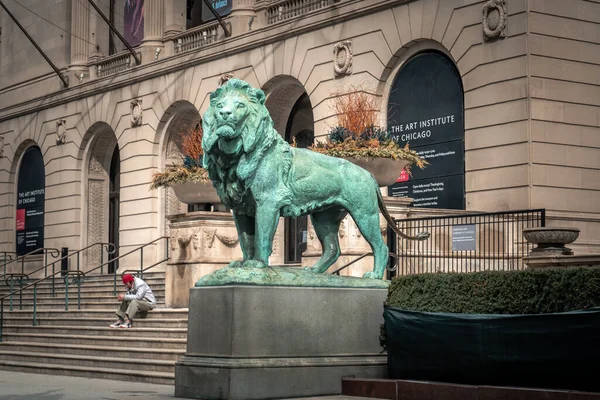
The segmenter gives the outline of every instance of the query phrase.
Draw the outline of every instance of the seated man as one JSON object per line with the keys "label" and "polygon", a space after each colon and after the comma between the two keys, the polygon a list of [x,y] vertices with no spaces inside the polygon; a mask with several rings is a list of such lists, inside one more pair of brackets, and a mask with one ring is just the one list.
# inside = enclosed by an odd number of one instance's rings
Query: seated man
{"label": "seated man", "polygon": [[125,295],[119,293],[118,298],[122,303],[116,313],[119,318],[116,322],[110,325],[111,328],[131,328],[133,321],[138,311],[144,311],[151,310],[155,307],[156,301],[152,291],[145,281],[130,274],[123,274],[122,280],[127,289]]}

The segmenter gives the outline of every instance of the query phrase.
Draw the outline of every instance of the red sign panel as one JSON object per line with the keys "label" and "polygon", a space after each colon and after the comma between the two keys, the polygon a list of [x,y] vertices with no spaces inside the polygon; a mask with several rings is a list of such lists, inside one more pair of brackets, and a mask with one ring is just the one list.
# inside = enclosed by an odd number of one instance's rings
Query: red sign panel
{"label": "red sign panel", "polygon": [[16,231],[21,231],[25,229],[25,220],[26,210],[24,209],[17,209],[16,212]]}
{"label": "red sign panel", "polygon": [[400,175],[396,181],[397,182],[404,182],[409,180],[409,176],[408,172],[403,169]]}

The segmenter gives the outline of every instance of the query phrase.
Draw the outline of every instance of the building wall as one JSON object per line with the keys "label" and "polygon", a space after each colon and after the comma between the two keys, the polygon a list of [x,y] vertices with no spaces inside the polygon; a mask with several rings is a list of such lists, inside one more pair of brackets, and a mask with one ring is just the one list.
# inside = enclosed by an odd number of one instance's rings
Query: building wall
{"label": "building wall", "polygon": [[[531,207],[546,207],[554,225],[583,227],[582,237],[577,244],[595,252],[600,251],[600,43],[600,1],[589,1],[529,0],[529,83],[531,115]],[[580,223],[581,219],[590,223],[584,225]]]}
{"label": "building wall", "polygon": [[[172,54],[168,49],[169,39],[165,39],[165,50],[156,61],[146,57],[141,65],[101,79],[88,76],[80,83],[73,78],[69,90],[40,91],[39,85],[23,85],[17,98],[11,88],[0,89],[0,134],[4,142],[4,156],[0,161],[0,246],[9,250],[14,247],[15,176],[20,154],[26,146],[35,143],[41,147],[47,167],[46,246],[80,248],[88,244],[94,229],[106,229],[106,206],[96,204],[105,193],[107,166],[94,155],[111,152],[114,143],[118,143],[121,159],[120,254],[161,236],[164,231],[166,192],[148,190],[152,174],[165,165],[166,126],[178,104],[191,104],[202,114],[207,110],[209,93],[217,88],[220,76],[229,73],[271,93],[289,93],[294,100],[282,107],[284,118],[304,88],[310,97],[315,123],[315,137],[322,138],[336,119],[332,109],[332,93],[350,85],[361,85],[381,100],[382,121],[385,121],[386,99],[395,75],[404,62],[420,50],[435,49],[443,52],[456,62],[465,90],[465,150],[467,210],[490,211],[545,207],[574,216],[585,213],[585,218],[595,221],[600,212],[595,196],[598,179],[598,117],[597,68],[593,42],[598,42],[598,4],[579,0],[568,0],[572,7],[560,6],[563,0],[551,1],[512,0],[508,2],[507,38],[485,42],[481,26],[483,1],[463,0],[350,0],[303,17],[241,32],[195,51]],[[581,194],[572,206],[557,195],[573,188],[566,183],[545,183],[542,172],[556,170],[555,165],[581,174]],[[332,46],[343,39],[353,41],[353,74],[335,77],[332,63]],[[132,125],[131,106],[133,100],[141,101],[142,119],[140,126]],[[56,144],[56,122],[64,119],[67,129],[66,144]],[[540,13],[545,6],[548,14],[564,12],[566,24],[546,24],[546,18],[558,18]],[[155,246],[143,253],[147,263],[161,257],[162,246]],[[2,46],[25,47],[22,39],[5,39],[3,22]],[[594,22],[570,25],[576,9],[580,19],[596,18]],[[139,254],[132,255],[126,266],[139,265]],[[585,236],[585,240],[593,241],[594,228],[592,224]],[[581,40],[557,39],[552,36],[570,35]],[[564,155],[547,160],[550,150]],[[54,86],[58,78],[47,79]],[[575,147],[572,136],[581,142]],[[569,43],[561,47],[556,42]]]}
{"label": "building wall", "polygon": [[[42,0],[20,0],[19,2],[7,1],[5,5],[21,24],[54,64],[60,69],[67,68],[70,62],[71,24],[71,9],[69,0],[46,1]],[[0,13],[2,32],[2,40],[0,46],[0,88],[20,83],[28,80],[41,78],[47,75],[54,75],[53,70],[3,9]],[[53,25],[46,21],[52,21]]]}

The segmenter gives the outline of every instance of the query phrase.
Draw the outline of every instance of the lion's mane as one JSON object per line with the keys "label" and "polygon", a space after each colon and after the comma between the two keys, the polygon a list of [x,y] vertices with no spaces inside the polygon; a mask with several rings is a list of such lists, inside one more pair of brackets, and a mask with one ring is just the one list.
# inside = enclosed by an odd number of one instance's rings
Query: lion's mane
{"label": "lion's mane", "polygon": [[[202,145],[204,152],[203,165],[207,170],[215,188],[219,196],[225,205],[242,213],[253,213],[252,206],[253,200],[248,192],[259,162],[276,144],[286,152],[291,155],[290,146],[285,142],[273,127],[273,121],[265,105],[265,95],[262,90],[253,88],[249,83],[236,79],[229,79],[227,83],[210,94],[210,105],[203,118],[203,141]],[[249,110],[249,114],[241,125],[236,127],[236,133],[242,132],[238,139],[242,142],[234,154],[228,154],[222,151],[219,146],[219,138],[216,132],[219,127],[219,121],[216,115],[218,111],[216,105],[226,95],[234,95],[244,99]]]}

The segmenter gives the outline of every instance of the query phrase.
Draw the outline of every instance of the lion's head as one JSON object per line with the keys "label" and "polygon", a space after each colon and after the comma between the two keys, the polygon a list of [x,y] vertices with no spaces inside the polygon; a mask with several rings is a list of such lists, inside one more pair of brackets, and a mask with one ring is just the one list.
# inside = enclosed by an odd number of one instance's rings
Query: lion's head
{"label": "lion's head", "polygon": [[244,181],[251,176],[263,152],[276,140],[282,140],[279,135],[273,128],[273,122],[265,105],[265,95],[262,90],[253,88],[249,83],[238,79],[230,79],[210,95],[210,105],[203,117],[203,138],[202,145],[204,152],[203,164],[215,186],[222,200],[227,203],[226,198],[237,199],[243,194],[242,186],[238,181]]}
{"label": "lion's head", "polygon": [[227,154],[239,154],[239,152],[250,153],[255,147],[260,138],[260,134],[274,125],[265,106],[265,93],[259,89],[254,89],[249,83],[236,79],[231,79],[211,94],[210,99],[210,105],[203,118],[203,148],[205,154],[212,153],[214,145],[218,144],[220,151]]}

